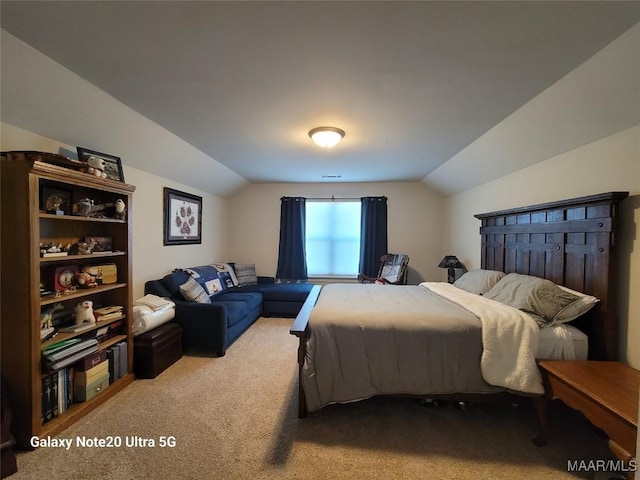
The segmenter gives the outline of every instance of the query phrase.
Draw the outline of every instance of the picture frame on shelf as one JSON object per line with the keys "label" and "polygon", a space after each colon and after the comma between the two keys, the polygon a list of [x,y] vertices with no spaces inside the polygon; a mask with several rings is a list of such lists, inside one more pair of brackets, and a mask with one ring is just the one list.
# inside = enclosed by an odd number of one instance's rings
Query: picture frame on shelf
{"label": "picture frame on shelf", "polygon": [[91,163],[92,169],[96,159],[101,165],[102,163],[104,173],[106,178],[113,180],[124,182],[124,175],[122,165],[121,158],[116,156],[91,150],[83,147],[77,147],[78,160],[88,165]]}
{"label": "picture frame on shelf", "polygon": [[59,188],[55,188],[42,185],[40,195],[40,210],[47,214],[64,215],[69,215],[71,212],[72,199],[70,190]]}
{"label": "picture frame on shelf", "polygon": [[163,231],[164,235],[163,244],[166,246],[175,245],[198,244],[202,244],[202,197],[172,189],[164,186],[164,216]]}
{"label": "picture frame on shelf", "polygon": [[89,244],[93,244],[92,253],[108,253],[112,252],[112,237],[99,237],[89,236],[85,238],[85,242]]}

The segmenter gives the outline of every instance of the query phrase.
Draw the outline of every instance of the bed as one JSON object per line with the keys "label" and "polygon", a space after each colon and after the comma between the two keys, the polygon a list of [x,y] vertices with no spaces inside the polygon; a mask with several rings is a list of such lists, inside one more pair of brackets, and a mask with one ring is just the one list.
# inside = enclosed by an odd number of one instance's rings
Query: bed
{"label": "bed", "polygon": [[[483,295],[447,283],[431,282],[410,286],[362,285],[328,285],[314,288],[289,332],[299,338],[299,417],[333,403],[351,402],[378,395],[402,395],[463,400],[532,397],[542,426],[542,395],[544,391],[535,359],[567,357],[611,360],[617,357],[617,324],[613,308],[615,245],[618,204],[629,194],[623,191],[602,194],[476,215],[481,223],[481,275],[494,271],[502,276]],[[510,289],[503,284],[507,278],[512,282],[532,279],[561,287],[566,294],[597,298],[595,306],[566,323],[550,323],[558,312],[555,303],[545,297],[531,310],[512,306],[504,299]],[[543,316],[530,315],[542,309]],[[540,329],[540,321],[549,323]]]}

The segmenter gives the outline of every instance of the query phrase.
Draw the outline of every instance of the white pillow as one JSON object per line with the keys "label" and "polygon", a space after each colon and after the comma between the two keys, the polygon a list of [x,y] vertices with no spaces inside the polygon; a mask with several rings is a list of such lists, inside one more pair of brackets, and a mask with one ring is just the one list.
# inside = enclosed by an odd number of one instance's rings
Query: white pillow
{"label": "white pillow", "polygon": [[179,289],[185,300],[193,302],[202,303],[211,303],[210,297],[202,286],[194,279],[191,276],[184,284],[180,285]]}
{"label": "white pillow", "polygon": [[504,272],[492,270],[478,269],[469,271],[462,275],[459,279],[455,281],[453,285],[470,293],[482,295],[488,291],[500,280],[506,275]]}
{"label": "white pillow", "polygon": [[579,299],[572,303],[556,314],[553,320],[553,323],[566,323],[571,321],[586,313],[598,303],[599,299],[593,296],[579,292],[560,285],[556,285],[561,289],[579,297]]}

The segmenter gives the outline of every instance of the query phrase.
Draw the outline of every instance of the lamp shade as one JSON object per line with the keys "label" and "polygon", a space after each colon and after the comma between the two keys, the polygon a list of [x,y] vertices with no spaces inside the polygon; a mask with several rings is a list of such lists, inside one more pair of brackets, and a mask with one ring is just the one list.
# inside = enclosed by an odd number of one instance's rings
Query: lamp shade
{"label": "lamp shade", "polygon": [[309,133],[309,137],[318,145],[324,148],[330,148],[334,146],[341,141],[345,134],[343,130],[333,127],[319,127],[312,129]]}
{"label": "lamp shade", "polygon": [[452,255],[446,255],[442,260],[438,266],[438,267],[443,268],[465,268],[463,264],[458,260],[456,256]]}

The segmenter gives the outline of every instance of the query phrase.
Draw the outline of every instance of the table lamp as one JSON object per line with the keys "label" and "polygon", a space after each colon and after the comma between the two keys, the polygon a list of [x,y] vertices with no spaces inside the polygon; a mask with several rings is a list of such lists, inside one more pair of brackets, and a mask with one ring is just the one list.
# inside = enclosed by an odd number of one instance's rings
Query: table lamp
{"label": "table lamp", "polygon": [[465,268],[463,264],[458,260],[456,256],[452,255],[446,255],[442,260],[438,266],[438,267],[443,268],[448,268],[448,275],[447,279],[448,283],[453,284],[455,281],[455,269],[460,268]]}

